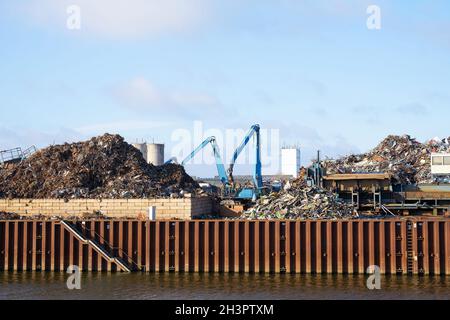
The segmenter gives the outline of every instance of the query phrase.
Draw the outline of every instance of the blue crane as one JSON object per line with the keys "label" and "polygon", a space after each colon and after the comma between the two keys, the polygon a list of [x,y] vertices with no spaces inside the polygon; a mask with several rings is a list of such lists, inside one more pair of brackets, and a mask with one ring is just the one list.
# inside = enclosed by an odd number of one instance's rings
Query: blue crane
{"label": "blue crane", "polygon": [[[215,136],[211,136],[206,139],[186,157],[181,163],[182,167],[183,166],[196,155],[199,151],[203,149],[206,145],[211,144],[216,163],[218,174],[220,180],[224,185],[228,185],[228,180],[225,168],[221,158],[219,148],[217,144]],[[176,158],[173,157],[165,163],[176,162]]]}
{"label": "blue crane", "polygon": [[260,127],[258,124],[254,124],[249,130],[241,143],[237,148],[234,153],[229,165],[228,174],[229,181],[234,189],[233,169],[236,161],[239,156],[250,140],[251,137],[256,136],[256,150],[255,148],[256,156],[255,155],[256,162],[254,167],[253,176],[253,180],[254,188],[243,188],[236,191],[237,198],[244,199],[255,199],[259,194],[263,187],[262,175],[261,168],[262,168],[261,161],[260,138]]}

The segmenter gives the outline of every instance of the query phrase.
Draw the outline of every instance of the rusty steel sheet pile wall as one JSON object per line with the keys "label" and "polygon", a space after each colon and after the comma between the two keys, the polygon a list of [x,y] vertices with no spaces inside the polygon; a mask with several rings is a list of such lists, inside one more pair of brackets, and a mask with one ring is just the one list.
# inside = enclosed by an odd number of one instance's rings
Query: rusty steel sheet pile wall
{"label": "rusty steel sheet pile wall", "polygon": [[[160,272],[215,272],[328,273],[361,274],[366,272],[368,265],[378,265],[383,274],[450,274],[450,220],[391,220],[316,221],[244,221],[222,220],[173,221],[102,220],[98,221],[71,222],[84,238],[93,240],[105,249],[111,257],[117,257],[135,271]],[[0,221],[0,270],[31,270],[64,271],[70,265],[77,265],[84,271],[117,271],[119,267],[111,260],[107,260],[93,247],[85,244],[59,221]]]}

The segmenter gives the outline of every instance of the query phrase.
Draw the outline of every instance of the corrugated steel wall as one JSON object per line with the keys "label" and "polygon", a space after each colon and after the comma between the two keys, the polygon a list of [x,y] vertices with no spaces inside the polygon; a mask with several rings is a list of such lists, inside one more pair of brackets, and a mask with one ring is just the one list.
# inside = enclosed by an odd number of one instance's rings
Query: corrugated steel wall
{"label": "corrugated steel wall", "polygon": [[[450,220],[367,220],[341,221],[226,221],[222,220],[176,221],[112,221],[104,220],[73,223],[87,238],[94,239],[113,255],[119,257],[133,269],[152,272],[172,271],[189,272],[271,272],[302,273],[344,273],[353,274],[364,273],[369,265],[378,265],[382,273],[399,274],[450,274]],[[59,271],[64,270],[70,265],[77,265],[86,271],[116,271],[116,265],[104,259],[88,245],[81,243],[57,221],[0,221],[0,270],[38,270]]]}

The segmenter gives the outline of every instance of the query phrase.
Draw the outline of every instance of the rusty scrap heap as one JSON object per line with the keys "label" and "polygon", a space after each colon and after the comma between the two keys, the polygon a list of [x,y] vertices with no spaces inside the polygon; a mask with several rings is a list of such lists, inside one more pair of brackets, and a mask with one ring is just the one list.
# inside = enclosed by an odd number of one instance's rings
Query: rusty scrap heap
{"label": "rusty scrap heap", "polygon": [[287,188],[279,192],[273,193],[267,196],[262,196],[253,207],[244,212],[241,218],[250,219],[332,219],[351,218],[353,214],[353,209],[351,204],[347,204],[340,200],[333,194],[320,188],[307,186],[301,179],[293,181]]}
{"label": "rusty scrap heap", "polygon": [[198,185],[184,170],[181,166],[174,164],[155,166],[147,163],[140,152],[118,135],[105,134],[85,142],[51,146],[37,152],[16,166],[0,170],[0,198],[138,198],[172,196],[182,191],[193,192],[197,190]]}
{"label": "rusty scrap heap", "polygon": [[391,174],[394,183],[408,184],[436,182],[431,176],[430,163],[431,152],[450,151],[449,139],[439,140],[434,139],[422,144],[408,135],[398,136],[394,135],[390,135],[372,150],[364,154],[347,156],[336,160],[326,160],[322,162],[327,174],[365,172],[386,172]]}
{"label": "rusty scrap heap", "polygon": [[0,220],[16,220],[20,219],[20,215],[16,213],[11,213],[0,211]]}

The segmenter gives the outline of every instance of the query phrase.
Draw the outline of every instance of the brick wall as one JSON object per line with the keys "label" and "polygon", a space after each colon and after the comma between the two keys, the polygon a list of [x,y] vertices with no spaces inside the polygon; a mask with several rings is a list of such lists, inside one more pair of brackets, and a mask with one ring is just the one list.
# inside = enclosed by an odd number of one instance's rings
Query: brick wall
{"label": "brick wall", "polygon": [[213,202],[211,198],[207,197],[195,197],[191,198],[167,199],[73,199],[68,201],[56,199],[0,199],[0,211],[15,213],[22,215],[35,215],[39,214],[53,216],[80,216],[100,212],[105,215],[112,217],[136,217],[144,215],[148,217],[148,208],[152,206],[156,206],[156,219],[189,219],[204,214],[211,214],[213,210]]}

